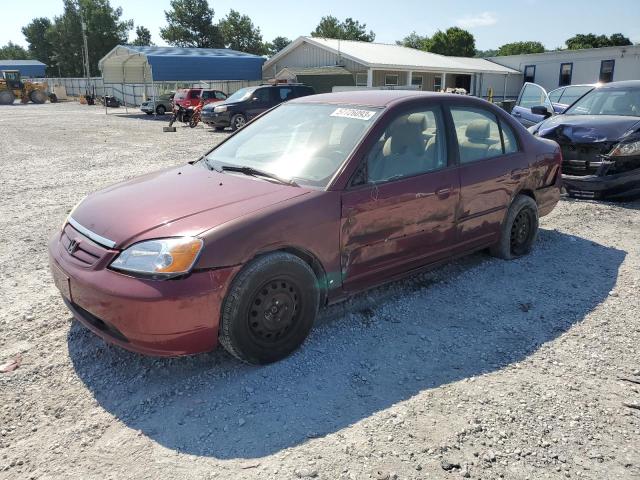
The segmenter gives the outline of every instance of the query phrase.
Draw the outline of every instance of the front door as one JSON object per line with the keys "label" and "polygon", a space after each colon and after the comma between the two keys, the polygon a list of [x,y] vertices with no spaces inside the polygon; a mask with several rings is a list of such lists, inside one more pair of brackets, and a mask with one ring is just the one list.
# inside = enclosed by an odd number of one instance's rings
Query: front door
{"label": "front door", "polygon": [[554,113],[553,106],[544,88],[534,83],[525,83],[520,93],[517,101],[512,111],[512,115],[527,128],[538,123],[547,118],[543,115],[533,113],[531,109],[536,106],[545,106],[550,116]]}
{"label": "front door", "polygon": [[248,102],[246,113],[247,121],[251,120],[266,111],[274,105],[274,98],[271,97],[274,93],[274,89],[269,87],[264,88],[260,88],[254,91],[251,98]]}
{"label": "front door", "polygon": [[341,267],[344,290],[356,290],[416,267],[439,260],[447,256],[455,242],[455,215],[459,192],[457,168],[448,160],[446,136],[441,108],[436,106],[403,113],[390,120],[381,137],[362,162],[361,167],[352,180],[353,185],[343,193],[341,229]]}

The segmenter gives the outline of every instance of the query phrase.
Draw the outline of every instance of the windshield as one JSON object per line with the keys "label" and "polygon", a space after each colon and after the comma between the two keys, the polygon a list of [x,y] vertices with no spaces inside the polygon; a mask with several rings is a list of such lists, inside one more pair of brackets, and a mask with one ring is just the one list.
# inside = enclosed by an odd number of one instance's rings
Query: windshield
{"label": "windshield", "polygon": [[242,101],[249,97],[251,93],[256,89],[254,88],[246,87],[248,88],[243,88],[237,91],[228,97],[227,96],[226,102],[237,102]]}
{"label": "windshield", "polygon": [[634,116],[640,116],[640,89],[628,87],[626,88],[608,88],[596,88],[579,100],[565,111],[565,114],[572,115],[611,115]]}
{"label": "windshield", "polygon": [[210,166],[220,168],[224,166],[245,167],[260,170],[297,183],[313,186],[325,187],[373,123],[381,110],[372,108],[317,104],[283,104],[244,128],[235,135],[207,155],[206,159]]}

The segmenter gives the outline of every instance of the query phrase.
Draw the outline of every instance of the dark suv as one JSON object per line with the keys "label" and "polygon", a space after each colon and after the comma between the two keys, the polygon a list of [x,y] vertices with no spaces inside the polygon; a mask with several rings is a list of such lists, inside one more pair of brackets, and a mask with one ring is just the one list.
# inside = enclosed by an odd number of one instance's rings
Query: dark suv
{"label": "dark suv", "polygon": [[283,102],[296,98],[311,95],[315,93],[314,89],[308,86],[287,84],[285,85],[268,85],[242,88],[230,96],[224,101],[219,103],[206,105],[202,111],[202,121],[218,130],[230,127],[234,131],[243,126],[249,121],[269,109]]}

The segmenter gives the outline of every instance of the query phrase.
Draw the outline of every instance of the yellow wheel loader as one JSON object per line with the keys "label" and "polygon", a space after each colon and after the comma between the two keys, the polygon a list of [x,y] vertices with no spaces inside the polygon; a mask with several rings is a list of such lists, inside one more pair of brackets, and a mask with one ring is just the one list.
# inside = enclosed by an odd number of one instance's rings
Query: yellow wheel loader
{"label": "yellow wheel loader", "polygon": [[13,104],[16,98],[20,99],[22,103],[27,103],[30,101],[37,104],[42,104],[48,99],[48,86],[46,82],[32,82],[28,80],[22,81],[19,70],[2,70],[0,80],[0,105],[8,105]]}

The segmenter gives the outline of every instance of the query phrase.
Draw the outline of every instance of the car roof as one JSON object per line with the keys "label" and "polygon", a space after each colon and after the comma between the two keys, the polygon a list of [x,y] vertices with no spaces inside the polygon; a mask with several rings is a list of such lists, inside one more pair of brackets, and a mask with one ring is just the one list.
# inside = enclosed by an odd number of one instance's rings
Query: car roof
{"label": "car roof", "polygon": [[455,98],[459,99],[462,95],[433,92],[429,92],[406,90],[357,90],[313,95],[294,99],[287,103],[317,103],[344,104],[375,107],[385,107],[392,103],[400,103],[418,98]]}
{"label": "car roof", "polygon": [[598,87],[599,89],[606,88],[614,88],[625,87],[640,88],[640,80],[625,80],[627,81],[623,81],[611,82],[603,84]]}

